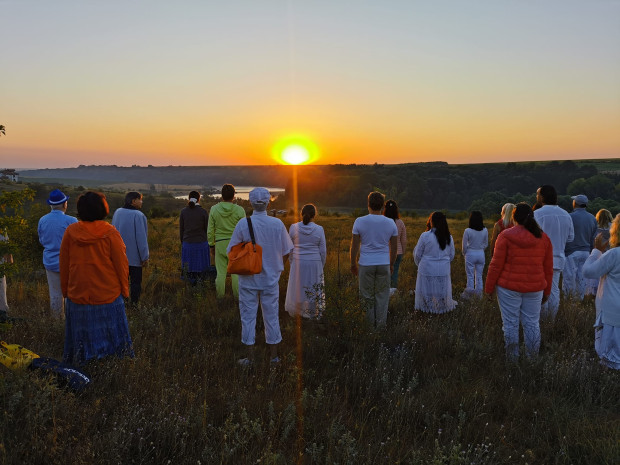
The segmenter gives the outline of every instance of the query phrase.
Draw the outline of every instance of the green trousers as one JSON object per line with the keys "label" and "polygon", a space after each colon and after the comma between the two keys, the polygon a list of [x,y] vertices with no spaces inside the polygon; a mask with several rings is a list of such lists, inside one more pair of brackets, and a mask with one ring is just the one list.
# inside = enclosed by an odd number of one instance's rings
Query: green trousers
{"label": "green trousers", "polygon": [[[228,260],[227,249],[230,239],[224,240],[216,241],[215,246],[215,265],[217,273],[215,282],[216,292],[216,296],[221,299],[225,294],[225,285],[226,281]],[[238,275],[233,274],[231,277],[232,291],[235,298],[239,298],[238,281]]]}

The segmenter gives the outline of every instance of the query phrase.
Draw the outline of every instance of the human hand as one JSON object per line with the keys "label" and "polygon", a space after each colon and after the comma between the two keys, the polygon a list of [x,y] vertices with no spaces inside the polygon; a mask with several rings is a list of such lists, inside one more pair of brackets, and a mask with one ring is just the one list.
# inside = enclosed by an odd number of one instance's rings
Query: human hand
{"label": "human hand", "polygon": [[604,239],[602,233],[599,233],[595,238],[594,243],[594,247],[599,250],[599,251],[604,252],[606,251],[609,245],[608,241]]}
{"label": "human hand", "polygon": [[351,266],[351,271],[353,275],[357,276],[358,274],[358,267],[357,263],[352,263]]}
{"label": "human hand", "polygon": [[141,266],[143,267],[147,267],[149,262],[149,259],[145,259],[147,260],[142,261]]}
{"label": "human hand", "polygon": [[549,298],[549,295],[544,295],[542,299],[542,302],[541,303],[543,304],[547,302]]}

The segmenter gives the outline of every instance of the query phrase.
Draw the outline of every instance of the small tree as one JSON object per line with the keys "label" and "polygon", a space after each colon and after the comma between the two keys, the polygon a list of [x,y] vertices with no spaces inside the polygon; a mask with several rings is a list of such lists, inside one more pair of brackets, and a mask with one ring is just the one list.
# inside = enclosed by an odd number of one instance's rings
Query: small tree
{"label": "small tree", "polygon": [[[0,241],[0,257],[14,253],[16,249],[16,244],[10,237],[19,237],[27,228],[27,222],[24,218],[24,205],[29,201],[34,200],[34,190],[27,188],[20,191],[0,192],[0,234],[8,238],[8,240]],[[16,270],[16,263],[0,263],[0,276],[13,274]]]}
{"label": "small tree", "polygon": [[0,125],[0,134],[5,135],[6,135],[5,125],[4,127],[4,125]]}

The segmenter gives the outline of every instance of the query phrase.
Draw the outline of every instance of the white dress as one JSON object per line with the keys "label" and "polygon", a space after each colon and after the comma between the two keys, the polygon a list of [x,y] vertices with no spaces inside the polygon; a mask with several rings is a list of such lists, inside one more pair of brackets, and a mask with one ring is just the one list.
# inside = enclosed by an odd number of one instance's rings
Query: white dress
{"label": "white dress", "polygon": [[454,258],[455,254],[454,241],[450,236],[450,242],[442,251],[433,230],[422,233],[413,252],[414,261],[418,267],[415,296],[415,309],[433,313],[443,313],[453,310],[458,303],[452,299],[452,292],[450,270],[450,263]]}
{"label": "white dress", "polygon": [[290,256],[290,270],[285,303],[285,310],[292,316],[299,314],[306,318],[320,318],[325,308],[324,277],[323,270],[326,258],[326,242],[323,228],[312,222],[305,225],[301,221],[290,226],[289,234],[294,245],[294,249]]}

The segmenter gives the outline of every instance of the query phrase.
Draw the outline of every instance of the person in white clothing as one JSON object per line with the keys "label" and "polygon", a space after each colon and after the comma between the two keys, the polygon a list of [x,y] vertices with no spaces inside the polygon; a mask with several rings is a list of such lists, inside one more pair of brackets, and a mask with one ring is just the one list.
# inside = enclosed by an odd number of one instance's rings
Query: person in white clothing
{"label": "person in white clothing", "polygon": [[565,265],[565,256],[564,251],[567,242],[574,240],[574,233],[573,222],[570,216],[567,212],[557,205],[557,194],[555,188],[550,185],[543,185],[537,191],[537,202],[543,206],[534,211],[534,217],[539,226],[549,237],[551,241],[553,249],[553,278],[551,292],[547,302],[542,305],[541,314],[541,319],[549,319],[553,321],[557,314],[559,308],[560,296],[559,281],[561,273]]}
{"label": "person in white clothing", "polygon": [[421,234],[413,253],[414,261],[418,268],[415,296],[415,309],[431,313],[443,313],[453,310],[457,304],[452,298],[452,292],[450,270],[450,262],[454,259],[455,253],[454,242],[450,233],[445,215],[440,212],[433,212],[429,217],[426,226],[426,231]]}
{"label": "person in white clothing", "polygon": [[590,254],[594,244],[594,240],[597,234],[598,224],[596,218],[590,213],[586,209],[588,202],[587,195],[580,194],[572,197],[573,201],[573,212],[569,213],[573,222],[574,234],[574,239],[566,243],[565,251],[566,260],[563,272],[563,279],[562,290],[565,295],[571,295],[579,300],[583,300],[588,282],[583,276],[582,271],[583,265]]}
{"label": "person in white clothing", "polygon": [[483,292],[483,282],[482,278],[485,261],[485,250],[488,245],[488,230],[484,226],[482,213],[479,211],[472,211],[470,215],[468,228],[465,229],[462,241],[462,252],[465,258],[465,265],[467,280],[467,284],[462,296],[466,298],[476,295],[481,296]]}
{"label": "person in white clothing", "polygon": [[[594,248],[583,266],[583,273],[586,278],[593,279],[600,278],[595,304],[596,309],[595,332],[595,349],[601,360],[601,364],[620,371],[620,308],[618,304],[620,297],[620,214],[614,218],[610,231],[609,243],[601,234],[595,238]],[[607,250],[608,245],[611,249]]]}
{"label": "person in white clothing", "polygon": [[398,231],[394,221],[382,215],[384,203],[384,195],[378,192],[371,192],[368,197],[368,215],[356,219],[353,226],[350,254],[351,273],[359,277],[359,291],[361,300],[366,312],[367,322],[376,329],[385,327],[387,322],[390,288],[390,278],[397,255],[397,243]]}
{"label": "person in white clothing", "polygon": [[[6,293],[7,290],[6,277],[3,273],[0,277],[0,322],[6,321],[8,317],[8,313],[9,309]],[[11,264],[13,263],[13,258],[12,254],[5,254],[0,256],[0,264],[6,263]],[[0,234],[0,242],[8,242],[8,237],[4,235]]]}
{"label": "person in white clothing", "polygon": [[[282,340],[278,315],[279,311],[279,279],[289,254],[293,251],[294,247],[284,225],[280,219],[268,216],[266,210],[271,198],[269,191],[261,187],[256,187],[249,194],[249,200],[253,208],[251,219],[256,243],[262,247],[262,271],[255,275],[239,275],[239,304],[242,328],[242,336],[241,341],[248,349],[248,356],[239,360],[239,364],[246,366],[252,364],[254,359],[255,330],[258,306],[260,302],[263,316],[266,343],[270,346],[272,363],[280,362],[277,350],[277,346]],[[234,245],[251,240],[247,220],[240,220],[235,227],[227,251],[228,254]]]}
{"label": "person in white clothing", "polygon": [[292,316],[300,315],[305,318],[313,318],[318,319],[322,316],[325,306],[325,299],[323,270],[326,259],[326,244],[324,231],[322,227],[313,222],[316,215],[316,206],[307,203],[301,210],[302,221],[291,225],[289,231],[289,235],[294,245],[294,249],[290,257],[290,267],[285,306],[285,310]]}

